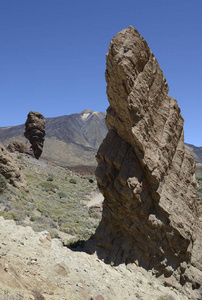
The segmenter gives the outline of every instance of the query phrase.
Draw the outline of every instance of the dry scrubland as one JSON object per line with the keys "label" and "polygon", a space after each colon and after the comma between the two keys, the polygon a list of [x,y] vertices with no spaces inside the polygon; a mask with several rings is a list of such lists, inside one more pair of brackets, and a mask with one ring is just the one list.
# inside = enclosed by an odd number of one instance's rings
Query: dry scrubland
{"label": "dry scrubland", "polygon": [[[95,230],[101,218],[100,214],[96,212],[89,214],[88,204],[92,195],[99,192],[95,176],[91,174],[89,175],[79,175],[65,168],[44,160],[37,160],[28,155],[22,154],[12,154],[17,157],[20,163],[22,171],[25,177],[29,187],[29,193],[15,188],[0,177],[0,185],[2,188],[0,194],[0,215],[6,219],[15,220],[16,224],[24,226],[31,226],[36,231],[41,231],[46,230],[50,232],[52,238],[56,237],[61,238],[64,244],[70,244],[74,241],[88,239]],[[197,198],[200,205],[200,219],[202,223],[202,167],[199,163],[196,169],[196,176],[198,184],[198,191]],[[81,172],[88,171],[85,167]],[[80,170],[76,168],[77,173]]]}
{"label": "dry scrubland", "polygon": [[30,156],[22,154],[12,154],[18,157],[21,167],[21,169],[26,179],[29,189],[29,193],[15,188],[7,183],[6,187],[0,195],[0,215],[7,219],[14,219],[18,225],[26,226],[30,226],[36,231],[41,231],[46,230],[50,232],[52,238],[56,237],[60,237],[65,245],[75,239],[85,240],[94,232],[100,219],[100,215],[96,213],[89,214],[87,204],[92,193],[98,193],[96,181],[94,175],[86,175],[80,176],[64,168],[52,163],[42,160],[37,160]]}

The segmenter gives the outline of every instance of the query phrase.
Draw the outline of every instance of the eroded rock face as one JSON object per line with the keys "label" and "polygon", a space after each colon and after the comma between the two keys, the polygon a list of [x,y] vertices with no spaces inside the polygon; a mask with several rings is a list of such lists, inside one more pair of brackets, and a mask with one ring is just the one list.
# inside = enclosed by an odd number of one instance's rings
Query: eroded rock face
{"label": "eroded rock face", "polygon": [[19,167],[18,161],[7,151],[1,143],[0,144],[0,173],[7,179],[9,183],[18,188],[21,189],[21,188],[27,191],[28,191],[28,188],[25,179],[24,179]]}
{"label": "eroded rock face", "polygon": [[146,42],[134,28],[130,26],[116,35],[110,43],[106,70],[107,94],[110,105],[107,111],[106,122],[109,132],[100,147],[97,156],[98,165],[96,173],[99,188],[105,198],[103,205],[103,213],[101,222],[95,234],[87,243],[86,249],[91,252],[96,250],[99,256],[107,262],[117,265],[121,263],[134,263],[148,270],[152,270],[158,276],[162,275],[169,285],[183,285],[190,288],[198,288],[200,281],[201,260],[199,251],[200,235],[196,197],[197,185],[195,179],[195,163],[193,158],[184,148],[183,120],[176,100],[168,96],[168,85],[155,57],[149,48]]}
{"label": "eroded rock face", "polygon": [[27,119],[25,125],[25,131],[24,135],[30,142],[32,146],[31,147],[34,153],[34,156],[38,159],[41,155],[43,150],[43,146],[45,133],[45,119],[43,115],[37,112],[31,111],[30,111],[27,117]]}
{"label": "eroded rock face", "polygon": [[29,146],[22,142],[18,140],[13,140],[15,141],[11,141],[7,147],[7,151],[8,150],[12,153],[16,152],[23,153],[29,153]]}

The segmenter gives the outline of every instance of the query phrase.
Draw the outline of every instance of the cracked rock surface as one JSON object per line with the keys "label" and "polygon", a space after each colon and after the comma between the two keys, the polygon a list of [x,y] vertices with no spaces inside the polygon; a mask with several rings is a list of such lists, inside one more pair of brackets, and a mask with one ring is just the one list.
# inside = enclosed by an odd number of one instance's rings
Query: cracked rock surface
{"label": "cracked rock surface", "polygon": [[156,276],[164,278],[165,283],[178,289],[183,289],[187,291],[198,290],[201,282],[202,274],[201,245],[201,231],[199,227],[199,218],[196,198],[197,184],[195,180],[195,163],[193,157],[185,150],[184,141],[183,120],[176,100],[168,95],[168,85],[155,57],[144,39],[131,25],[119,33],[112,39],[107,56],[106,80],[107,84],[107,94],[110,105],[107,111],[106,122],[109,132],[100,147],[97,156],[98,165],[96,173],[99,188],[104,197],[102,220],[95,234],[87,243],[86,250],[92,253],[96,251],[99,257],[106,262],[112,262],[117,266],[122,263],[129,264],[136,264],[147,270],[151,270]]}
{"label": "cracked rock surface", "polygon": [[25,189],[23,190],[28,191],[28,189],[27,184],[23,175],[21,171],[20,172],[20,167],[18,162],[16,158],[10,153],[6,149],[0,142],[0,174],[11,184],[16,187],[20,189]]}

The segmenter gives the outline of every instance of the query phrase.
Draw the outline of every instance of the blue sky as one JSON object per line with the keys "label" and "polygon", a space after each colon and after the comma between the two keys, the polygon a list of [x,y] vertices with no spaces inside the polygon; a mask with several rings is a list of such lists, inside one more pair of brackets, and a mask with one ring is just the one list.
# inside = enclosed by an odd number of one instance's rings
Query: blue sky
{"label": "blue sky", "polygon": [[202,17],[202,0],[152,0],[59,0],[0,0],[0,96],[1,100],[0,121],[0,127],[21,124],[25,122],[27,114],[31,110],[38,111],[46,117],[54,117],[68,114],[77,113],[87,108],[97,111],[105,112],[108,106],[104,73],[106,64],[105,55],[108,51],[108,47],[111,40],[118,32],[130,25],[136,28],[146,40],[162,68],[170,89],[169,94],[177,100],[185,120],[185,142],[198,146],[202,146],[202,95]]}

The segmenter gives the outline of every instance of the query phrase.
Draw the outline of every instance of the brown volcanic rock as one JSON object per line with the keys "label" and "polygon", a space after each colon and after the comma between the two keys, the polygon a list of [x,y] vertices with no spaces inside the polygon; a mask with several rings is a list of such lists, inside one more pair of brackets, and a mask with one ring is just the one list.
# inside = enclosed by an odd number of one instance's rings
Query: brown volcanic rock
{"label": "brown volcanic rock", "polygon": [[24,143],[23,142],[18,140],[13,140],[15,141],[11,141],[7,147],[7,151],[8,150],[12,153],[16,152],[23,153],[27,153],[31,152],[29,150],[29,146]]}
{"label": "brown volcanic rock", "polygon": [[161,275],[166,278],[166,284],[179,286],[184,284],[186,288],[198,288],[200,281],[201,260],[199,256],[200,242],[200,233],[196,197],[197,185],[195,179],[195,163],[193,158],[184,148],[183,119],[176,101],[168,95],[168,85],[156,59],[149,48],[146,42],[134,28],[130,26],[116,35],[111,42],[107,56],[107,66],[106,75],[108,99],[110,103],[107,113],[106,122],[109,132],[100,147],[97,156],[98,166],[96,172],[98,185],[105,198],[103,205],[103,213],[101,222],[95,234],[87,243],[86,249],[91,252],[96,250],[99,256],[107,262],[112,262],[116,265],[123,263],[129,264],[134,262],[148,270],[152,270],[157,276]]}
{"label": "brown volcanic rock", "polygon": [[28,188],[24,178],[21,172],[19,167],[18,162],[4,147],[0,142],[0,173],[7,179],[9,183],[18,188],[21,189],[21,188],[27,191],[28,191]]}
{"label": "brown volcanic rock", "polygon": [[34,153],[34,156],[38,159],[41,155],[43,150],[43,146],[45,133],[45,119],[43,115],[37,112],[31,111],[30,111],[27,117],[27,119],[25,125],[25,131],[24,136],[29,140],[32,145],[31,147]]}

